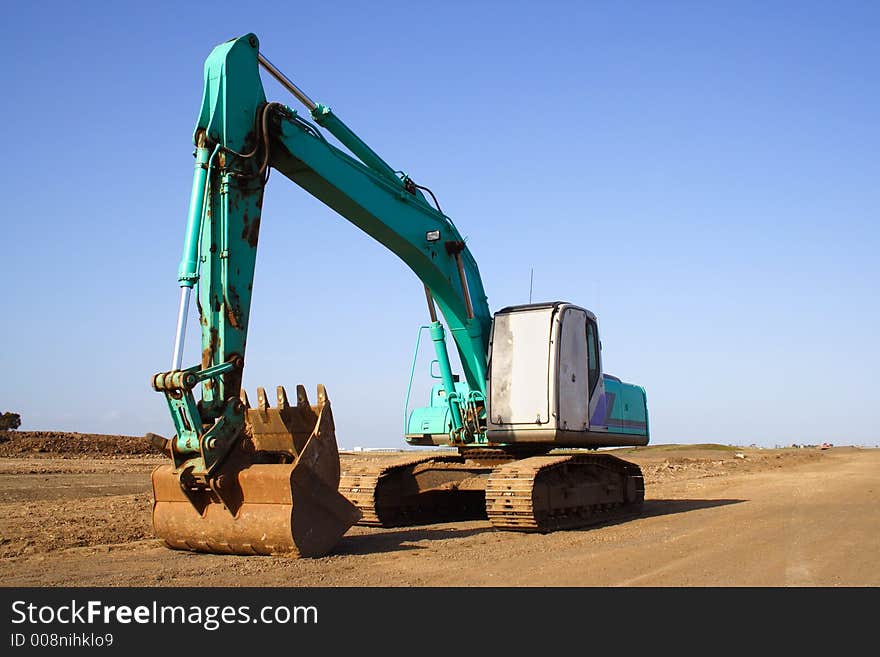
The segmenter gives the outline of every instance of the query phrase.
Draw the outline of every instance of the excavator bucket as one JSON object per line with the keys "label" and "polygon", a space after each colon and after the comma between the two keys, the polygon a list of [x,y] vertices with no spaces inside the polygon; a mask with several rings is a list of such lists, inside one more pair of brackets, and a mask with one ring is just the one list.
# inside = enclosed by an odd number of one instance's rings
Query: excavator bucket
{"label": "excavator bucket", "polygon": [[187,486],[189,480],[185,466],[178,471],[171,465],[163,465],[153,470],[152,481],[154,494],[153,523],[155,534],[171,548],[212,553],[282,555],[317,557],[327,554],[361,515],[355,506],[339,493],[340,464],[331,409],[323,386],[318,385],[318,405],[310,406],[303,386],[297,388],[297,406],[290,405],[283,387],[278,388],[278,407],[270,408],[263,388],[258,390],[258,408],[251,409],[243,392],[242,400],[247,408],[245,434],[227,459],[211,487],[197,493]]}

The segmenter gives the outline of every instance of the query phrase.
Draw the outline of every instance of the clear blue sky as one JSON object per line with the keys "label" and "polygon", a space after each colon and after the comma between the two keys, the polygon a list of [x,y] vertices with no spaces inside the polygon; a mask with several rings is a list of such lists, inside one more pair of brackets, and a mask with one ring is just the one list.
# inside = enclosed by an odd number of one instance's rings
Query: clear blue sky
{"label": "clear blue sky", "polygon": [[[329,105],[391,164],[432,188],[471,246],[480,267],[492,310],[527,301],[530,267],[535,271],[534,300],[566,299],[599,313],[606,371],[646,387],[654,442],[877,444],[880,440],[878,253],[880,246],[880,4],[872,2],[412,2],[340,3],[154,2],[19,3],[8,7],[0,116],[4,130],[0,340],[0,409],[21,412],[24,429],[136,434],[172,432],[163,398],[149,388],[150,375],[170,366],[178,289],[176,279],[192,173],[191,136],[202,93],[202,63],[215,44],[251,31],[259,35],[264,53],[314,98]],[[394,256],[278,174],[270,180],[263,212],[245,387],[326,383],[334,407],[340,445],[402,446],[403,403],[417,327],[427,319],[420,282]],[[270,98],[296,104],[276,83],[264,80]],[[197,362],[198,346],[192,323],[186,361]]]}

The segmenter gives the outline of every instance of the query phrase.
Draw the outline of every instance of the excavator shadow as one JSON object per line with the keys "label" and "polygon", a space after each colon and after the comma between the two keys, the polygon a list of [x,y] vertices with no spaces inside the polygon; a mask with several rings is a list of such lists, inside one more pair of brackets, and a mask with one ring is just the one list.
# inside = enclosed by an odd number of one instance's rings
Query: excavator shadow
{"label": "excavator shadow", "polygon": [[425,549],[426,546],[412,544],[418,541],[432,541],[454,539],[459,539],[494,531],[490,526],[476,528],[458,529],[415,527],[382,530],[375,533],[345,536],[333,552],[337,555],[356,555],[396,551]]}
{"label": "excavator shadow", "polygon": [[[425,549],[426,546],[415,545],[416,542],[466,538],[488,532],[498,531],[494,527],[486,526],[457,529],[423,525],[400,528],[382,529],[374,533],[345,536],[333,553],[339,555],[355,555],[395,551]],[[677,514],[747,502],[742,499],[649,499],[638,509],[602,519],[581,528],[567,531],[588,531],[633,521],[638,519]],[[485,513],[445,522],[452,522],[465,520],[486,519]]]}
{"label": "excavator shadow", "polygon": [[724,506],[746,502],[748,500],[736,499],[647,499],[638,513],[638,517],[651,517],[688,512],[703,509]]}
{"label": "excavator shadow", "polygon": [[646,499],[639,508],[627,511],[623,511],[618,514],[599,520],[595,523],[582,527],[579,531],[588,531],[602,527],[620,524],[639,519],[684,513],[699,510],[747,502],[749,500],[737,499]]}

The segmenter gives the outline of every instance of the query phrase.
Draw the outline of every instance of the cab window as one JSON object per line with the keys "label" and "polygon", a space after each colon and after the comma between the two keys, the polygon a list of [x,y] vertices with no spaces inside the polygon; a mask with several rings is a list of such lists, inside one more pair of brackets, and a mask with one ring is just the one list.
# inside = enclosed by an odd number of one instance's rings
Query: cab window
{"label": "cab window", "polygon": [[587,327],[588,369],[589,387],[591,396],[598,382],[600,370],[599,353],[598,336],[597,327],[593,321],[587,320]]}

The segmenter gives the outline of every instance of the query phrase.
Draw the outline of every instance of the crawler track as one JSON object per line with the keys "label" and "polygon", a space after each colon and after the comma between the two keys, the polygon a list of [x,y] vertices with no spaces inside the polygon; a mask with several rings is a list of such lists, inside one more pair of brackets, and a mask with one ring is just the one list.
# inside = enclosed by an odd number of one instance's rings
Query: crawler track
{"label": "crawler track", "polygon": [[587,455],[560,455],[531,457],[499,466],[493,471],[488,480],[485,493],[486,512],[491,523],[498,529],[533,532],[544,532],[581,527],[609,520],[636,510],[644,500],[644,484],[641,469],[636,465],[609,455],[591,454]]}
{"label": "crawler track", "polygon": [[361,511],[360,525],[390,527],[480,517],[484,517],[481,475],[484,479],[492,468],[469,462],[458,456],[421,455],[399,459],[389,464],[388,460],[356,462],[343,466],[338,490]]}

